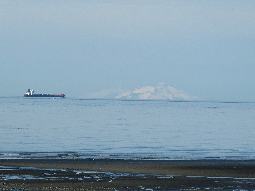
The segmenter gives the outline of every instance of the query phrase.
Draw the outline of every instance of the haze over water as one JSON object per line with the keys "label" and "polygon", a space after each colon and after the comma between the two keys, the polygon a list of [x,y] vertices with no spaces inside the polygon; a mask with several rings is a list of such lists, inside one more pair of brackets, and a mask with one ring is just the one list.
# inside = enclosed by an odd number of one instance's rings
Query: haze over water
{"label": "haze over water", "polygon": [[51,153],[75,153],[78,157],[119,158],[140,158],[163,159],[202,159],[209,158],[232,159],[255,159],[254,139],[255,135],[254,127],[255,121],[255,103],[191,102],[147,101],[96,100],[87,100],[66,98],[66,99],[28,99],[21,97],[14,97],[10,98],[0,98],[0,157],[21,157],[26,154],[35,152],[35,156],[41,152],[51,155]]}

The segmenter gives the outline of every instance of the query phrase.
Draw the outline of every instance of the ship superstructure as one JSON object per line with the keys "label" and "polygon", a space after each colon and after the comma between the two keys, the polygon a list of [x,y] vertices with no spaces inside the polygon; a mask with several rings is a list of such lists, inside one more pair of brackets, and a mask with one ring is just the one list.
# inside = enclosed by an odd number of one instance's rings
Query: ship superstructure
{"label": "ship superstructure", "polygon": [[24,97],[57,97],[64,98],[65,96],[66,95],[62,93],[60,94],[38,94],[34,93],[34,90],[32,89],[28,89],[26,93],[25,92]]}

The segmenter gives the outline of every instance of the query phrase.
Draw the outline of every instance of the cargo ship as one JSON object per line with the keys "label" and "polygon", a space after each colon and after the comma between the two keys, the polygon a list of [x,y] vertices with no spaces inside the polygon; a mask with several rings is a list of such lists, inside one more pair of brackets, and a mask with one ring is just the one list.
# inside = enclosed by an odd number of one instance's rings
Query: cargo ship
{"label": "cargo ship", "polygon": [[26,93],[25,92],[24,97],[55,97],[64,98],[65,96],[65,94],[61,93],[63,94],[38,94],[34,93],[34,90],[30,89],[28,89]]}

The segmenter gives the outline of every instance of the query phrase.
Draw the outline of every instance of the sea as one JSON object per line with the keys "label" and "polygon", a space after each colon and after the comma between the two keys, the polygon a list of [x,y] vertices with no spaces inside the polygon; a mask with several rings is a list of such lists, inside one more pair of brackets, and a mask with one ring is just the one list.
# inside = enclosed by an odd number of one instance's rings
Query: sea
{"label": "sea", "polygon": [[124,100],[61,98],[35,98],[13,97],[0,97],[0,158],[102,158],[117,159],[174,160],[219,159],[244,160],[255,159],[255,103],[245,102],[188,101],[190,102],[158,100]]}

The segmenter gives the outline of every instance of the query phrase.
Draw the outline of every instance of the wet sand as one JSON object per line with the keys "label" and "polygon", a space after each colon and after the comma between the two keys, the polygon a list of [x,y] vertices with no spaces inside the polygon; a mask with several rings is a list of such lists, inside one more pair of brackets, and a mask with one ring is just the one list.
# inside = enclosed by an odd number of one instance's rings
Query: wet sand
{"label": "wet sand", "polygon": [[0,162],[0,190],[63,190],[147,190],[203,190],[208,189],[227,190],[248,190],[255,189],[255,160],[238,161],[234,160],[180,160],[172,161],[160,160],[121,160],[99,159],[95,160],[91,159],[9,159],[2,159]]}

